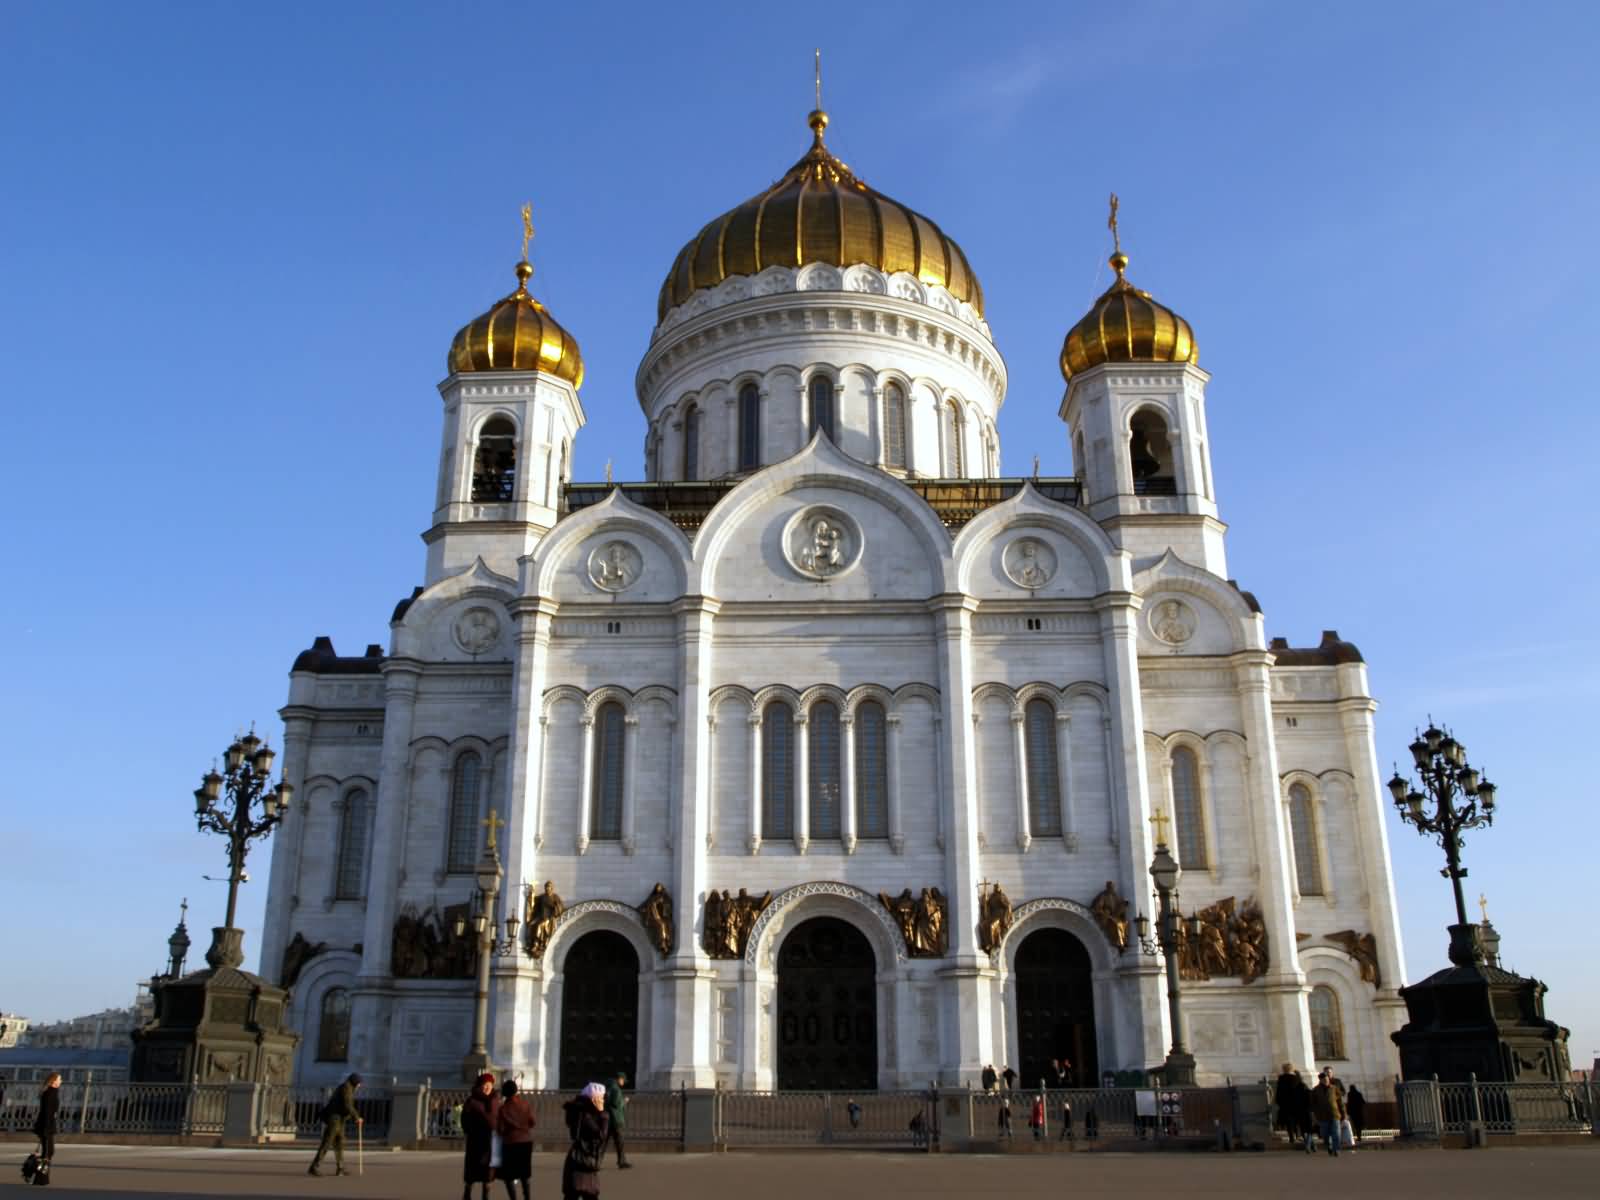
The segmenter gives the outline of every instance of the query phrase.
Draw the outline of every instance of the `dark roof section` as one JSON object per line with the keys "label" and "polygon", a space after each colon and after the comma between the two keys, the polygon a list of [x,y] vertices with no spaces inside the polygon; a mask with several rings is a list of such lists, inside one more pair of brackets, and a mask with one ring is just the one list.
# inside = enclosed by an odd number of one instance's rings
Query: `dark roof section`
{"label": "dark roof section", "polygon": [[1364,658],[1355,644],[1342,640],[1336,630],[1325,630],[1322,634],[1320,645],[1314,648],[1291,648],[1286,638],[1273,638],[1268,649],[1275,655],[1275,666],[1327,666],[1352,663],[1364,663]]}
{"label": "dark roof section", "polygon": [[1263,610],[1253,592],[1241,588],[1237,580],[1229,579],[1228,584],[1238,592],[1247,605],[1250,611],[1256,614],[1261,614]]}
{"label": "dark roof section", "polygon": [[416,586],[409,597],[405,598],[398,602],[391,616],[391,625],[403,619],[411,606],[422,594],[425,590],[423,586]]}
{"label": "dark roof section", "polygon": [[[619,490],[631,502],[660,513],[689,535],[698,530],[715,506],[743,480],[730,478],[703,481],[607,483],[572,482],[563,487],[563,512],[567,515],[603,501],[612,490]],[[954,532],[985,510],[1017,495],[1029,483],[1042,497],[1070,506],[1079,506],[1082,493],[1078,479],[1070,477],[988,479],[908,479],[900,481],[919,495],[934,511],[946,528]]]}
{"label": "dark roof section", "polygon": [[364,655],[359,657],[342,657],[337,654],[329,637],[320,635],[314,639],[312,647],[298,655],[291,668],[291,673],[305,671],[325,675],[344,675],[379,674],[385,655],[383,649],[379,644],[369,644]]}

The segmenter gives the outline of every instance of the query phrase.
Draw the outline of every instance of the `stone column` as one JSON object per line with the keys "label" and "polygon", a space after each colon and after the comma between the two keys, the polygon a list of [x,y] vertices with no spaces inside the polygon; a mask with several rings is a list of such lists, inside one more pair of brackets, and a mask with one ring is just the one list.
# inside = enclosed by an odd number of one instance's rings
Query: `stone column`
{"label": "stone column", "polygon": [[762,826],[763,804],[762,790],[763,774],[762,749],[762,718],[760,712],[752,712],[747,719],[749,731],[749,789],[750,801],[748,849],[752,855],[759,852],[764,831]]}
{"label": "stone column", "polygon": [[671,1029],[670,1055],[661,1047],[640,1048],[645,1061],[666,1063],[665,1078],[655,1081],[655,1086],[701,1088],[714,1086],[711,1010],[715,975],[695,933],[708,885],[707,839],[712,765],[705,733],[710,707],[715,618],[721,604],[708,596],[683,596],[672,605],[676,622],[679,710],[677,726],[686,740],[681,748],[672,873],[676,927],[673,954],[657,968],[657,1000],[666,1006],[666,1020],[655,1027]]}
{"label": "stone column", "polygon": [[[899,763],[901,718],[897,713],[886,716],[886,770],[887,830],[892,851],[897,855],[904,852],[905,837],[903,830],[901,801],[899,793],[900,767]],[[938,802],[936,791],[935,802],[937,808]]]}
{"label": "stone column", "polygon": [[994,1046],[993,995],[994,972],[976,940],[977,914],[975,910],[980,869],[975,749],[972,715],[971,616],[978,602],[961,594],[941,594],[927,602],[933,619],[943,727],[951,731],[950,738],[936,737],[936,756],[944,785],[939,800],[945,834],[945,873],[951,950],[939,975],[947,982],[945,1027],[952,1032],[954,1045],[946,1044],[941,1068],[954,1068],[963,1082],[975,1084],[985,1064],[998,1057]]}
{"label": "stone column", "polygon": [[855,795],[855,764],[856,760],[855,723],[853,714],[846,712],[840,718],[843,734],[843,759],[840,784],[841,824],[844,850],[848,854],[853,854],[857,848],[858,834]]}
{"label": "stone column", "polygon": [[1111,716],[1103,716],[1101,723],[1104,759],[1107,771],[1108,823],[1108,839],[1111,845],[1117,846],[1120,841],[1118,790],[1115,784],[1113,725]]}
{"label": "stone column", "polygon": [[1261,818],[1256,826],[1256,852],[1261,893],[1259,899],[1268,935],[1269,966],[1260,984],[1267,995],[1269,1044],[1282,1048],[1281,1058],[1314,1071],[1305,978],[1300,966],[1293,917],[1292,867],[1272,720],[1270,682],[1271,653],[1257,648],[1236,652],[1231,659],[1237,683],[1248,751],[1248,803]]}
{"label": "stone column", "polygon": [[1010,715],[1010,721],[1013,731],[1014,760],[1017,794],[1017,845],[1024,853],[1031,847],[1030,794],[1027,766],[1025,712],[1013,711]]}
{"label": "stone column", "polygon": [[579,721],[583,730],[581,752],[578,827],[575,849],[578,854],[585,854],[590,843],[592,798],[594,782],[594,733],[595,719],[593,714],[586,712]]}
{"label": "stone column", "polygon": [[1078,836],[1076,832],[1075,805],[1072,782],[1071,717],[1069,713],[1057,712],[1056,727],[1058,786],[1060,802],[1060,819],[1063,844],[1070,853],[1078,848]]}
{"label": "stone column", "polygon": [[292,936],[290,928],[294,909],[298,906],[301,883],[301,848],[308,817],[306,806],[309,798],[304,785],[311,730],[316,710],[308,706],[289,705],[279,711],[284,724],[284,738],[281,779],[295,789],[295,798],[285,818],[273,833],[268,894],[271,901],[265,913],[260,952],[258,975],[278,983],[283,952]]}
{"label": "stone column", "polygon": [[624,783],[621,818],[621,845],[625,854],[634,855],[637,845],[635,824],[638,750],[640,722],[636,715],[630,714],[624,718],[625,739],[624,752]]}
{"label": "stone column", "polygon": [[809,844],[809,727],[808,715],[801,710],[794,717],[796,759],[793,775],[795,786],[793,822],[794,843],[799,853],[806,854]]}

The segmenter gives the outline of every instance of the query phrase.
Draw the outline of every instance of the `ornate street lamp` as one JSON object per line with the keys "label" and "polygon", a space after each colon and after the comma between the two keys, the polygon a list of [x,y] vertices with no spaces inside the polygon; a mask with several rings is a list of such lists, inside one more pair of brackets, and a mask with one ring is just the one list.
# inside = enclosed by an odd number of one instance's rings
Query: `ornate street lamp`
{"label": "ornate street lamp", "polygon": [[225,837],[229,870],[229,892],[224,926],[214,930],[214,941],[205,958],[212,967],[238,967],[243,961],[242,932],[234,927],[239,885],[245,876],[244,868],[250,842],[265,836],[288,814],[295,789],[284,780],[267,790],[276,753],[252,731],[233,741],[223,753],[223,774],[214,768],[202,777],[201,786],[194,791],[198,829]]}
{"label": "ornate street lamp", "polygon": [[[463,1064],[465,1078],[470,1082],[490,1067],[487,1045],[488,1002],[490,965],[492,957],[516,954],[520,921],[513,911],[504,920],[505,936],[501,938],[493,917],[504,874],[498,853],[497,832],[505,823],[493,810],[482,823],[487,829],[484,852],[476,868],[476,890],[471,921],[476,952],[476,981],[473,1042]],[[452,931],[458,939],[466,935],[467,918],[457,915]]]}
{"label": "ornate street lamp", "polygon": [[[1156,937],[1151,939],[1151,921],[1141,913],[1136,916],[1136,928],[1141,951],[1148,956],[1164,953],[1167,982],[1167,993],[1172,1042],[1163,1070],[1165,1086],[1195,1086],[1195,1058],[1187,1051],[1179,999],[1179,952],[1182,936],[1177,885],[1182,871],[1171,854],[1164,834],[1169,818],[1159,811],[1150,820],[1157,830],[1157,843],[1150,870],[1157,892],[1159,907]],[[1189,935],[1198,939],[1199,917],[1189,919]]]}
{"label": "ornate street lamp", "polygon": [[1420,792],[1396,770],[1388,785],[1401,819],[1415,826],[1421,835],[1434,836],[1445,851],[1447,865],[1441,873],[1451,880],[1458,923],[1451,926],[1450,961],[1463,967],[1484,960],[1480,926],[1468,921],[1462,883],[1468,872],[1461,864],[1461,833],[1465,830],[1482,828],[1493,823],[1497,788],[1468,763],[1465,746],[1431,722],[1409,746],[1424,792]]}

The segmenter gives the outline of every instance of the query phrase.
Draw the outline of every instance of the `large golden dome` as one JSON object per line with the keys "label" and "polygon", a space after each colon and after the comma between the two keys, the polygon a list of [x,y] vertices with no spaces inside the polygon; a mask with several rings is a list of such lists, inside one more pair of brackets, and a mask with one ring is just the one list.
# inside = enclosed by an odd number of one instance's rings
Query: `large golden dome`
{"label": "large golden dome", "polygon": [[541,371],[562,378],[578,389],[582,385],[584,368],[577,342],[525,288],[533,268],[524,258],[517,265],[518,289],[461,329],[455,336],[446,359],[450,373],[504,370]]}
{"label": "large golden dome", "polygon": [[716,286],[728,277],[753,275],[770,266],[800,267],[814,262],[842,267],[867,263],[886,273],[906,271],[926,284],[941,286],[983,315],[983,292],[960,247],[929,219],[872,189],[824,147],[823,134],[829,118],[820,109],[807,118],[815,138],[811,149],[773,185],[707,224],[678,254],[659,294],[658,319],[699,290]]}
{"label": "large golden dome", "polygon": [[1109,260],[1118,278],[1067,335],[1059,359],[1063,375],[1070,381],[1071,376],[1107,362],[1198,362],[1198,350],[1189,322],[1125,280],[1128,257],[1118,249]]}

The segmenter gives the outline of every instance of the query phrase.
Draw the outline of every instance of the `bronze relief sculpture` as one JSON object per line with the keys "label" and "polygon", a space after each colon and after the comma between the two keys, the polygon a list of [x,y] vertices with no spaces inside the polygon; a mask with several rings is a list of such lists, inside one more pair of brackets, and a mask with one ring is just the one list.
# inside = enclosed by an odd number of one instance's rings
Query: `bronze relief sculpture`
{"label": "bronze relief sculpture", "polygon": [[937,887],[924,887],[918,897],[913,897],[910,888],[905,888],[897,898],[880,891],[879,899],[899,927],[909,955],[913,957],[940,957],[946,954],[948,945],[947,916],[947,900]]}
{"label": "bronze relief sculpture", "polygon": [[638,907],[645,930],[660,955],[664,958],[671,955],[674,944],[673,911],[672,901],[663,884],[657,882],[649,895]]}
{"label": "bronze relief sculpture", "polygon": [[285,949],[282,960],[279,979],[280,985],[286,988],[293,987],[305,965],[309,960],[327,949],[327,942],[309,943],[302,933],[297,931]]}
{"label": "bronze relief sculpture", "polygon": [[750,896],[746,888],[740,888],[737,896],[733,896],[725,889],[718,893],[714,888],[708,891],[703,912],[702,947],[712,959],[736,959],[743,956],[755,922],[771,902],[773,893],[769,890],[759,897]]}
{"label": "bronze relief sculpture", "polygon": [[469,916],[467,904],[447,906],[442,913],[433,905],[419,913],[414,905],[407,904],[400,912],[393,928],[391,946],[391,973],[395,978],[430,979],[465,979],[471,977],[476,954],[470,938],[456,936],[453,929],[455,916],[460,915],[464,920]]}
{"label": "bronze relief sculpture", "polygon": [[1381,987],[1381,973],[1379,969],[1375,937],[1373,933],[1358,934],[1353,930],[1343,930],[1327,935],[1328,939],[1340,945],[1358,965],[1362,980],[1377,987]]}
{"label": "bronze relief sculpture", "polygon": [[542,958],[565,907],[561,897],[555,892],[552,881],[546,880],[541,892],[529,896],[524,921],[527,954],[536,959]]}
{"label": "bronze relief sculpture", "polygon": [[1269,965],[1267,936],[1263,914],[1253,898],[1237,907],[1235,897],[1226,897],[1196,913],[1199,924],[1198,936],[1191,934],[1186,921],[1179,921],[1179,951],[1180,979],[1203,981],[1216,977],[1238,977],[1246,985],[1261,977]]}

